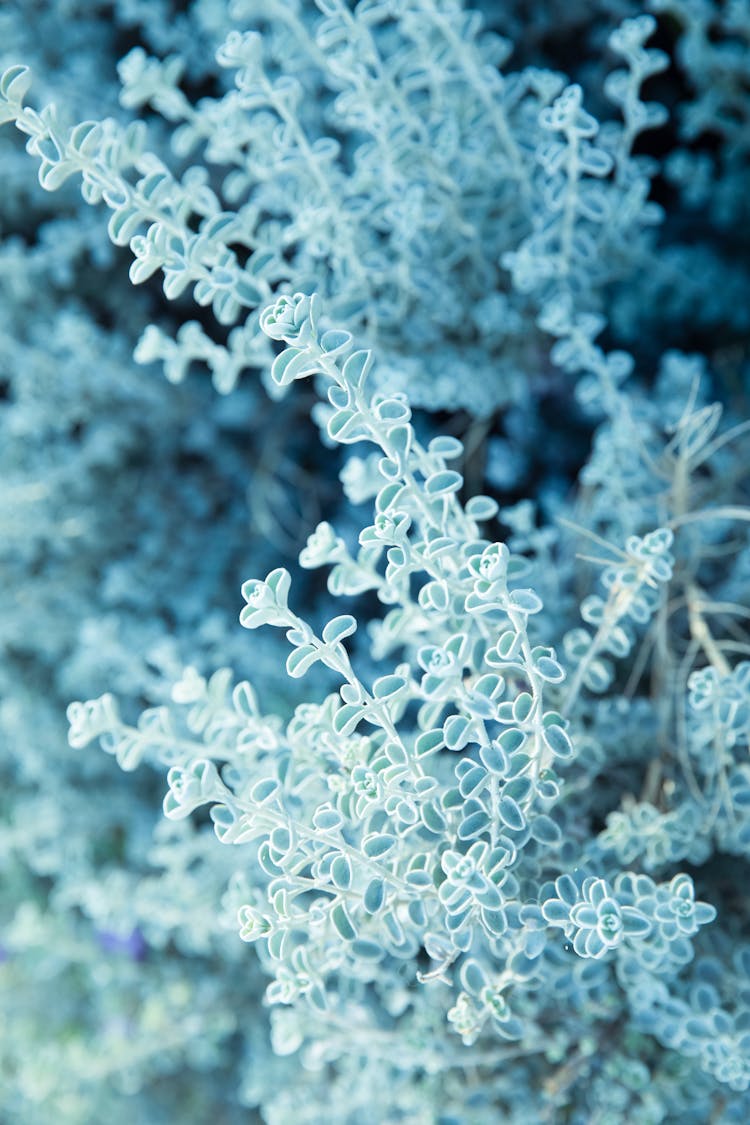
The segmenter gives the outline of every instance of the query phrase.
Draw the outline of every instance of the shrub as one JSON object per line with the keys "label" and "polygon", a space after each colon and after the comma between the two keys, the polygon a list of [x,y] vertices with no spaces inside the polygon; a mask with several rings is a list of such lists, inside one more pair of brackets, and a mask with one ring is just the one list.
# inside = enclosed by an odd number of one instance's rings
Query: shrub
{"label": "shrub", "polygon": [[[743,5],[687,1],[585,5],[484,5],[484,15],[451,0],[328,0],[97,4],[72,1],[38,10],[40,34],[30,39],[28,7],[10,3],[0,25],[14,51],[0,80],[0,123],[14,123],[57,205],[30,184],[26,156],[4,130],[0,318],[3,565],[13,597],[0,627],[4,885],[0,897],[0,988],[15,1031],[0,1047],[9,1121],[157,1121],[461,1125],[503,1122],[745,1122],[750,1110],[750,951],[743,884],[750,847],[747,435],[747,136],[750,18]],[[42,75],[44,105],[30,107],[31,74],[21,55]],[[119,109],[110,79],[119,54]]]}

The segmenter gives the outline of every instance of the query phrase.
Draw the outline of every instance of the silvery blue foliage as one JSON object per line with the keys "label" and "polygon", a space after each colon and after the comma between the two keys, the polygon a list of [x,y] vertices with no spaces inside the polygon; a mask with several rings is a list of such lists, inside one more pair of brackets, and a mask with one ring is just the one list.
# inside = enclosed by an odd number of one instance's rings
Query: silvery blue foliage
{"label": "silvery blue foliage", "polygon": [[[193,360],[208,365],[218,391],[230,392],[245,369],[266,367],[269,352],[258,326],[258,309],[279,289],[322,292],[333,315],[380,349],[401,385],[406,371],[412,402],[439,401],[481,414],[518,397],[535,339],[534,308],[552,289],[572,292],[580,308],[597,308],[605,289],[642,268],[661,209],[648,198],[652,164],[632,152],[638,134],[664,123],[663,107],[639,100],[641,84],[668,64],[665,53],[643,46],[656,27],[649,15],[625,22],[610,38],[611,53],[626,64],[610,73],[605,91],[620,113],[599,139],[599,123],[583,108],[583,87],[535,66],[501,75],[512,46],[455,3],[418,0],[397,6],[332,1],[321,4],[232,4],[229,21],[258,21],[258,30],[232,29],[216,53],[221,94],[191,103],[180,87],[186,61],[175,55],[160,62],[137,46],[120,63],[121,103],[130,110],[152,107],[173,126],[169,161],[149,150],[145,131],[108,120],[70,126],[53,105],[38,113],[23,107],[28,75],[12,70],[6,80],[4,117],[14,119],[40,163],[41,185],[55,189],[72,176],[82,176],[84,198],[110,207],[109,237],[134,255],[129,277],[139,285],[158,272],[170,301],[190,288],[198,305],[211,308],[220,324],[235,325],[224,344],[210,338],[196,320],[184,323],[175,338],[150,325],[136,352],[139,362],[163,361],[168,379],[179,381]],[[186,164],[200,154],[207,164]]]}
{"label": "silvery blue foliage", "polygon": [[0,465],[0,567],[9,593],[0,623],[0,995],[11,1032],[0,1041],[0,1117],[24,1125],[146,1121],[455,1125],[746,1122],[750,1113],[750,956],[746,886],[750,848],[750,552],[747,484],[747,214],[750,9],[706,0],[485,3],[475,12],[457,0],[153,0],[68,0],[52,5],[9,2],[0,14]]}

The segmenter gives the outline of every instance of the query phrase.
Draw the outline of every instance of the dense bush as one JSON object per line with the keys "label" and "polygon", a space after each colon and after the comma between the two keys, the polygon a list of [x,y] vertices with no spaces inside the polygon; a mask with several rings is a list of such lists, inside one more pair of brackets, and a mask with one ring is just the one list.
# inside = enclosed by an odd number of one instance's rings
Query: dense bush
{"label": "dense bush", "polygon": [[0,554],[6,600],[0,626],[0,856],[1,1121],[20,1125],[188,1122],[361,1125],[745,1123],[750,1116],[750,758],[750,541],[748,534],[750,7],[742,0],[484,2],[480,13],[451,0],[36,0],[8,0],[0,12],[0,435]]}

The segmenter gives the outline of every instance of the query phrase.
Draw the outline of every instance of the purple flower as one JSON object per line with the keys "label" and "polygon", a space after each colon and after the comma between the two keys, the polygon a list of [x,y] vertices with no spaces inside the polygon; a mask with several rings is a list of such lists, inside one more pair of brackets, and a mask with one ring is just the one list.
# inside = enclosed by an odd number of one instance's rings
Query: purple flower
{"label": "purple flower", "polygon": [[148,950],[147,944],[140,929],[136,927],[129,933],[125,933],[108,930],[97,930],[97,937],[99,944],[103,951],[109,954],[124,955],[128,956],[132,961],[141,962],[145,960]]}

